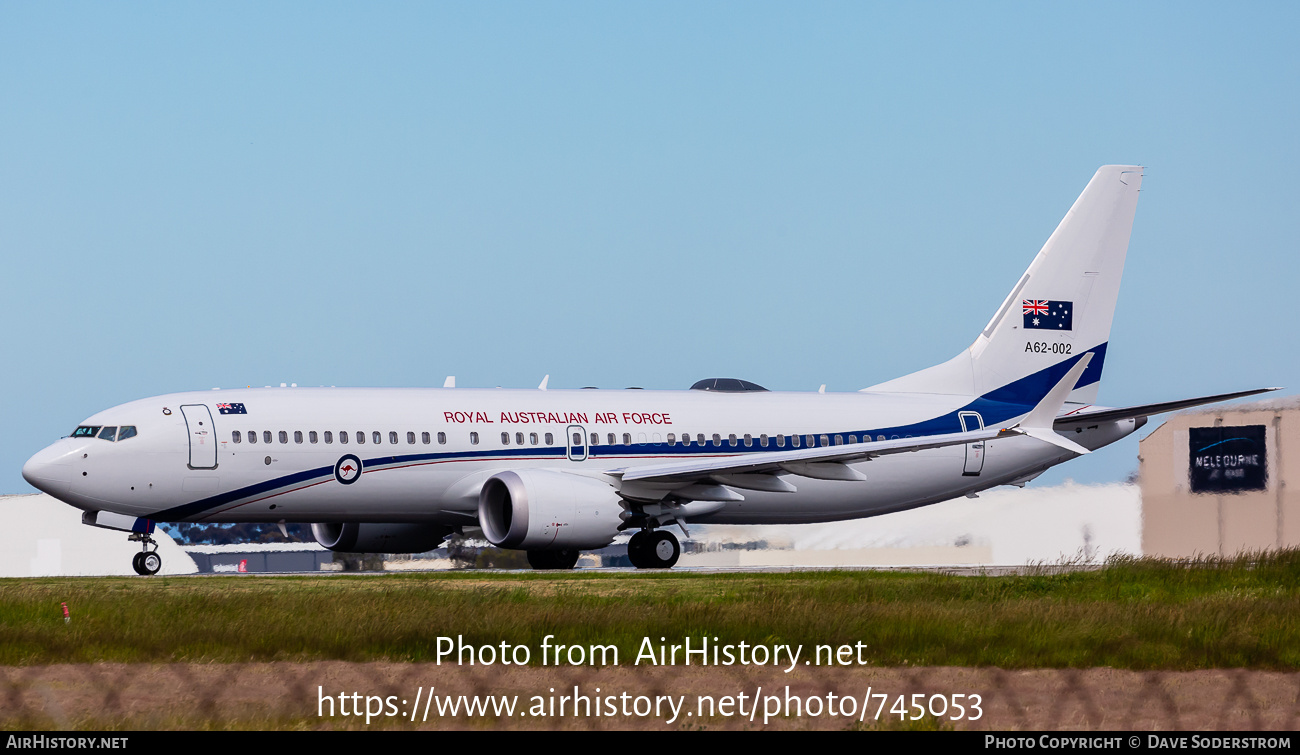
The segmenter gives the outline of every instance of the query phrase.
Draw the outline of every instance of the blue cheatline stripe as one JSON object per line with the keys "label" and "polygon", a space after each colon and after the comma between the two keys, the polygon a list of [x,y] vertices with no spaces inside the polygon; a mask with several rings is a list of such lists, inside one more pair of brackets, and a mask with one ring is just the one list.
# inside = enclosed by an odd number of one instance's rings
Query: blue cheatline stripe
{"label": "blue cheatline stripe", "polygon": [[[1028,412],[1083,357],[1079,354],[990,392],[947,414],[912,424],[863,430],[815,432],[814,436],[855,435],[866,441],[883,436],[887,439],[956,433],[962,431],[959,413],[977,411],[988,428]],[[310,483],[324,481],[334,476],[333,465],[300,471],[157,512],[149,518],[158,521],[182,520],[225,505]],[[567,459],[565,446],[552,447],[521,447],[418,454],[388,454],[362,460],[365,472],[428,462],[544,458]],[[594,445],[587,448],[589,459],[617,460],[623,458],[654,456],[709,456],[760,453],[776,450],[772,444],[767,449],[756,444],[747,448],[739,438],[736,446],[689,445],[658,443],[638,443],[625,446]],[[1107,343],[1088,351],[1095,355],[1077,384],[1082,387],[1099,381]]]}

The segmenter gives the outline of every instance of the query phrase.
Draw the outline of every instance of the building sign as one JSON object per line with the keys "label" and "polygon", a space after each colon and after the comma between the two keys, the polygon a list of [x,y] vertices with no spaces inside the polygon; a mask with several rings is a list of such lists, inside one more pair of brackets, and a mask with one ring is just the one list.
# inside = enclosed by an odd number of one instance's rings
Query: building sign
{"label": "building sign", "polygon": [[1229,493],[1264,490],[1266,486],[1266,462],[1265,425],[1246,426],[1198,427],[1189,428],[1189,444],[1190,458],[1189,473],[1191,492],[1196,493]]}

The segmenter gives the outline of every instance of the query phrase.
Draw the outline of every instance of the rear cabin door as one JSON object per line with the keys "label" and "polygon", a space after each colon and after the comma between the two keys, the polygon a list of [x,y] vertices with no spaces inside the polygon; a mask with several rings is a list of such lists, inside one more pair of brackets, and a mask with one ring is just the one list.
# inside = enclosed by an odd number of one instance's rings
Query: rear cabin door
{"label": "rear cabin door", "polygon": [[180,407],[186,422],[189,441],[189,461],[188,465],[190,469],[213,469],[217,467],[217,441],[210,411],[206,405],[184,405]]}
{"label": "rear cabin door", "polygon": [[[985,441],[966,444],[965,462],[963,472],[963,476],[979,476],[983,468],[985,449]],[[980,414],[976,412],[960,412],[959,417],[963,432],[970,432],[983,429],[984,425]]]}

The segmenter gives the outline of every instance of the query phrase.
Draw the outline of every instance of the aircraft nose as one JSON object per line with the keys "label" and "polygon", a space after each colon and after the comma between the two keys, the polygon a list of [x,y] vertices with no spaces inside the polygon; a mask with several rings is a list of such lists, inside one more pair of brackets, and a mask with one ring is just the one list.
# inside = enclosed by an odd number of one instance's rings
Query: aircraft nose
{"label": "aircraft nose", "polygon": [[72,472],[72,466],[66,450],[57,443],[44,449],[33,456],[22,467],[22,477],[34,487],[55,497],[61,497],[69,491]]}

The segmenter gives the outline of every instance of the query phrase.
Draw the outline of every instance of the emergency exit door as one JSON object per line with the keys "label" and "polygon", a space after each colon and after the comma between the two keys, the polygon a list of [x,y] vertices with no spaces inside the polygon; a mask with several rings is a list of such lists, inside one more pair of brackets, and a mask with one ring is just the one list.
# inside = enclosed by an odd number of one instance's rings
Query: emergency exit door
{"label": "emergency exit door", "polygon": [[210,411],[206,405],[184,405],[180,407],[186,423],[189,440],[189,469],[213,469],[217,467],[217,441]]}
{"label": "emergency exit door", "polygon": [[587,438],[585,430],[582,426],[575,425],[571,425],[566,428],[566,445],[568,453],[568,458],[573,461],[586,461],[588,454]]}
{"label": "emergency exit door", "polygon": [[[985,448],[985,440],[966,444],[965,462],[963,472],[963,476],[979,476],[984,462]],[[984,425],[980,414],[976,412],[959,412],[959,418],[963,432],[970,432],[983,429]]]}

